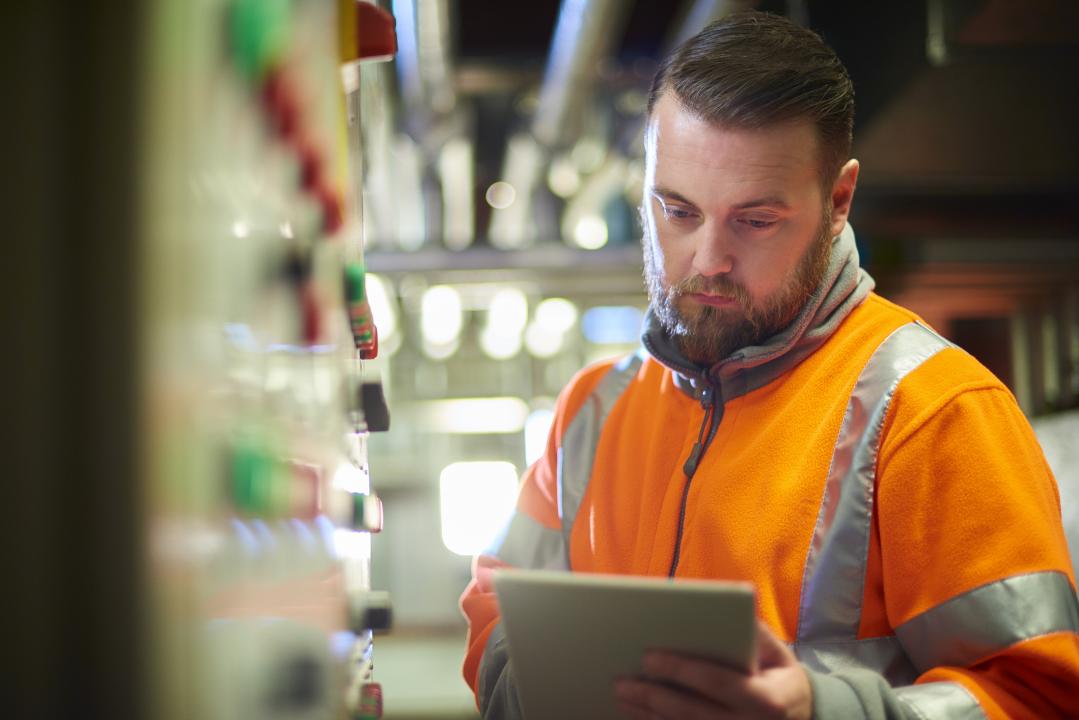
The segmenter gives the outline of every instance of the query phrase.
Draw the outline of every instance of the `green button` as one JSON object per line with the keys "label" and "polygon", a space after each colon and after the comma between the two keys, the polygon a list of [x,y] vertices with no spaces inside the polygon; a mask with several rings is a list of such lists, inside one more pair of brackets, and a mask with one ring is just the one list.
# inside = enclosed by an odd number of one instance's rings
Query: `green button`
{"label": "green button", "polygon": [[365,269],[363,264],[354,261],[346,263],[345,268],[345,292],[347,301],[351,304],[362,302],[365,298]]}
{"label": "green button", "polygon": [[233,448],[232,465],[232,479],[234,503],[240,511],[257,515],[264,515],[273,509],[275,499],[274,495],[275,465],[274,460],[260,445],[253,443],[239,443]]}
{"label": "green button", "polygon": [[288,45],[291,20],[291,0],[233,0],[230,19],[230,32],[235,61],[245,74],[255,77],[260,75],[276,60],[283,56]]}

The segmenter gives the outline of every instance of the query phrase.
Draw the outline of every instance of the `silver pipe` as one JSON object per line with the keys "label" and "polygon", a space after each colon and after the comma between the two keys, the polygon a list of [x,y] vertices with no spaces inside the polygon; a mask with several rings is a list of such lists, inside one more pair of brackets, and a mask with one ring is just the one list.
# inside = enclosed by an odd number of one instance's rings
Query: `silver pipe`
{"label": "silver pipe", "polygon": [[563,0],[561,7],[539,96],[538,107],[531,126],[532,135],[545,147],[554,148],[571,141],[579,131],[580,110],[596,76],[597,65],[608,53],[615,39],[620,36],[631,4],[623,0]]}

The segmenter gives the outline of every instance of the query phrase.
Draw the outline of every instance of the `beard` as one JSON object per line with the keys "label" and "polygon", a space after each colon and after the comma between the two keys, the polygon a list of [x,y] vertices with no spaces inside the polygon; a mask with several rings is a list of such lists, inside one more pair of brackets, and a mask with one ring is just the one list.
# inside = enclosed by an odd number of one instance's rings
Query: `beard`
{"label": "beard", "polygon": [[[670,287],[664,283],[663,273],[653,248],[648,225],[642,218],[645,280],[651,305],[662,327],[675,341],[685,357],[698,365],[711,366],[739,349],[760,344],[785,328],[792,322],[821,283],[829,263],[832,238],[829,229],[831,217],[831,204],[825,204],[817,236],[800,260],[794,272],[774,294],[757,304],[744,286],[723,275],[708,277],[697,275]],[[735,299],[736,307],[721,308],[695,303],[682,303],[683,296],[694,293],[717,294]]]}

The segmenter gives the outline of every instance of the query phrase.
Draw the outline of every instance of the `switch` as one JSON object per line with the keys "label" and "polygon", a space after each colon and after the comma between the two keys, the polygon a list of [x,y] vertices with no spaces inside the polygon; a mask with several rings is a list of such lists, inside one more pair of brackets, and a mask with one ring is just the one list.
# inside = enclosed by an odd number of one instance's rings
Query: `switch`
{"label": "switch", "polygon": [[371,682],[367,682],[361,686],[356,710],[353,716],[353,720],[378,720],[382,717],[383,707],[381,687],[379,683]]}
{"label": "switch", "polygon": [[379,497],[373,493],[369,494],[354,493],[352,496],[353,500],[353,515],[351,525],[354,530],[366,531],[372,533],[377,533],[381,531],[383,526],[383,516],[382,503]]}
{"label": "switch", "polygon": [[387,431],[390,426],[390,417],[381,382],[362,382],[359,387],[357,402],[364,418],[368,431],[373,432],[380,432]]}
{"label": "switch", "polygon": [[350,629],[355,633],[359,634],[365,631],[386,631],[392,627],[392,606],[389,593],[384,591],[364,591],[361,597],[351,599],[349,611],[349,621]]}

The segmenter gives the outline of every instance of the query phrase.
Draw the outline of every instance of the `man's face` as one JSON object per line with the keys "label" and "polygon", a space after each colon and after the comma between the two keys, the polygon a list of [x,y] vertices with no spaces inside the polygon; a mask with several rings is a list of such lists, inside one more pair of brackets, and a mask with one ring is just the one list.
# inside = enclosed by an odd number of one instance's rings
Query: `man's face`
{"label": "man's face", "polygon": [[642,216],[646,282],[655,313],[689,359],[702,364],[713,364],[741,347],[760,343],[789,324],[821,280],[826,269],[833,235],[841,229],[843,222],[831,217],[831,197],[825,198],[819,181],[816,134],[810,122],[797,122],[759,130],[726,129],[697,118],[668,93],[658,101],[646,135],[646,171]]}

